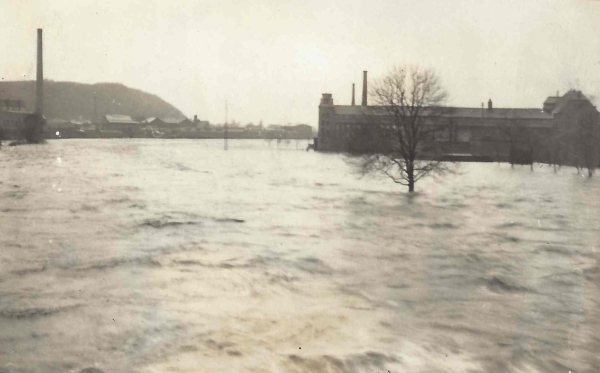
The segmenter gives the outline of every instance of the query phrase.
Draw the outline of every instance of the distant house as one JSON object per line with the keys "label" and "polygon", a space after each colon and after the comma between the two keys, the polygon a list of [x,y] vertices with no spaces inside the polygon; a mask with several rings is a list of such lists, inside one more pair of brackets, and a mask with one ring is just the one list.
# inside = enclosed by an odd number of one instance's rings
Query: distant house
{"label": "distant house", "polygon": [[209,121],[196,120],[194,123],[196,128],[201,130],[203,131],[207,131],[212,129],[212,127],[209,122]]}
{"label": "distant house", "polygon": [[74,129],[78,129],[82,127],[82,125],[73,121],[68,121],[63,119],[53,118],[55,119],[48,120],[47,123],[47,128],[50,130],[57,130]]}
{"label": "distant house", "polygon": [[104,123],[107,124],[139,124],[139,122],[133,119],[131,116],[127,115],[117,115],[113,114],[111,115],[105,115],[104,118]]}
{"label": "distant house", "polygon": [[82,126],[88,126],[92,125],[92,122],[89,120],[72,120],[69,122]]}
{"label": "distant house", "polygon": [[260,131],[262,128],[258,125],[251,124],[247,124],[244,128],[248,131]]}
{"label": "distant house", "polygon": [[139,123],[142,125],[148,125],[156,119],[156,117],[148,117],[146,118]]}
{"label": "distant house", "polygon": [[25,126],[27,121],[33,114],[25,110],[25,106],[22,100],[0,99],[0,140],[19,137],[21,133],[21,129]]}
{"label": "distant house", "polygon": [[68,123],[69,123],[69,121],[62,119],[54,118],[47,121],[47,126],[50,127],[59,127],[63,126]]}
{"label": "distant house", "polygon": [[135,128],[139,127],[140,123],[128,115],[105,115],[103,119],[102,127],[106,130],[113,131],[120,131],[131,134]]}
{"label": "distant house", "polygon": [[23,101],[22,100],[0,99],[0,111],[17,112],[24,112],[25,110],[25,106]]}
{"label": "distant house", "polygon": [[207,121],[202,121],[198,119],[197,115],[194,115],[193,122],[192,120],[192,125],[196,128],[202,130],[210,130],[210,123]]}
{"label": "distant house", "polygon": [[165,124],[165,128],[169,128],[174,129],[181,127],[179,125],[181,121],[180,119],[174,118],[161,118],[162,122]]}
{"label": "distant house", "polygon": [[142,124],[144,125],[148,125],[154,128],[163,128],[165,127],[165,123],[159,118],[155,117],[150,117]]}
{"label": "distant house", "polygon": [[156,117],[158,118],[154,118],[150,121],[148,123],[151,127],[159,129],[168,129],[172,130],[181,128],[180,122],[183,122],[179,119],[173,118],[160,118]]}
{"label": "distant house", "polygon": [[204,121],[198,120],[196,123],[196,127],[201,130],[209,130],[211,129],[211,125],[210,125],[209,121]]}
{"label": "distant house", "polygon": [[70,122],[78,126],[78,128],[79,128],[85,131],[92,131],[96,130],[96,126],[93,124],[91,120],[71,120]]}
{"label": "distant house", "polygon": [[178,124],[180,128],[191,128],[195,127],[194,123],[190,120],[186,118],[186,119],[181,120]]}
{"label": "distant house", "polygon": [[285,131],[289,133],[293,133],[294,137],[304,139],[312,139],[313,137],[313,131],[311,126],[306,124],[297,124],[299,125],[288,126],[284,128]]}

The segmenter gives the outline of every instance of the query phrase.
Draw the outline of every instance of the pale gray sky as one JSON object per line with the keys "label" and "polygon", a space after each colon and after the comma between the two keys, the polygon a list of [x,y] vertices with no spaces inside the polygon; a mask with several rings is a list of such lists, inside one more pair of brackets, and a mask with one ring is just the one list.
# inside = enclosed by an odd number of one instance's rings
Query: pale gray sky
{"label": "pale gray sky", "polygon": [[229,118],[244,122],[263,120],[265,124],[287,122],[317,124],[317,109],[321,93],[332,93],[336,104],[350,104],[352,82],[356,83],[359,96],[363,70],[368,70],[370,79],[380,76],[396,63],[413,63],[433,68],[440,76],[451,97],[449,104],[476,107],[491,97],[497,107],[540,107],[546,96],[577,87],[590,95],[600,96],[600,1],[582,0],[419,0],[380,0],[376,1],[312,0],[194,1],[152,0],[2,0],[0,39],[3,51],[0,55],[0,76],[6,80],[35,80],[35,41],[37,28],[44,28],[45,78],[81,82],[117,82],[159,95],[188,115],[220,123],[225,118],[225,99],[229,100]]}

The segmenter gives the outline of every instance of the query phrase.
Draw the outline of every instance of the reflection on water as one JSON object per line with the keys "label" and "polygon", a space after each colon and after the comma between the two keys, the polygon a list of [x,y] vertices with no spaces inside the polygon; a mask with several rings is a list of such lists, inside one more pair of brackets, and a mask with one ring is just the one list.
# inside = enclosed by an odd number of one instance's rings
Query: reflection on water
{"label": "reflection on water", "polygon": [[304,152],[305,144],[269,144],[261,141],[230,141],[227,153],[219,141],[159,140],[64,140],[38,146],[3,148],[0,156],[0,371],[15,372],[74,371],[93,366],[108,372],[284,371],[289,372],[467,372],[599,372],[600,274],[597,249],[600,245],[600,181],[581,177],[572,169],[530,168],[491,164],[461,164],[456,175],[419,182],[414,198],[383,178],[355,176],[340,155]]}

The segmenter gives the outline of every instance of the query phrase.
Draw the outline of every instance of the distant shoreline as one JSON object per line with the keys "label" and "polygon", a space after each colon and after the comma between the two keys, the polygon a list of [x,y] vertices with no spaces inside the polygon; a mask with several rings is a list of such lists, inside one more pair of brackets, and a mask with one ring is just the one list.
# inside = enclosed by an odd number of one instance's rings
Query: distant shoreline
{"label": "distant shoreline", "polygon": [[83,131],[71,129],[50,128],[46,128],[45,137],[47,140],[56,139],[78,139],[82,138],[97,139],[126,138],[172,139],[251,139],[273,141],[296,140],[313,140],[313,136],[291,132],[287,133],[283,132],[274,133],[266,131],[241,131],[237,130],[221,131],[184,131],[162,132],[141,131],[137,130],[129,133],[122,131]]}

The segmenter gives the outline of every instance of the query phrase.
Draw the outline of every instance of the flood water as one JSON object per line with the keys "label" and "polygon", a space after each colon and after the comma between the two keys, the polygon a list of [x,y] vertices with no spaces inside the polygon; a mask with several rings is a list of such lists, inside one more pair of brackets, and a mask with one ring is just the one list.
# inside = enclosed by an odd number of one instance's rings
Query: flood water
{"label": "flood water", "polygon": [[0,151],[0,372],[76,372],[90,366],[108,372],[600,372],[600,174],[589,180],[572,168],[514,167],[503,164],[458,164],[454,175],[418,182],[416,196],[407,196],[406,189],[380,177],[363,177],[354,174],[341,155],[304,152],[305,144],[233,140],[225,152],[221,141],[126,139],[118,140],[57,140],[41,146],[2,147]]}

